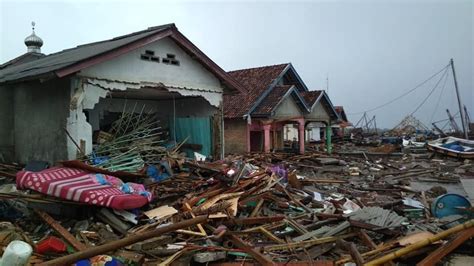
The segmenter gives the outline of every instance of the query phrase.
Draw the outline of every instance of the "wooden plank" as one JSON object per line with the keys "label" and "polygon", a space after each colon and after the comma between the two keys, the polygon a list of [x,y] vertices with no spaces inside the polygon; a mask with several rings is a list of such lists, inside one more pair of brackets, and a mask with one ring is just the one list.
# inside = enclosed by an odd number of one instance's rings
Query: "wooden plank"
{"label": "wooden plank", "polygon": [[186,220],[176,223],[157,228],[152,231],[131,235],[121,239],[109,242],[99,246],[91,247],[81,251],[50,260],[41,264],[43,266],[69,265],[78,261],[79,260],[93,257],[97,255],[103,254],[140,242],[171,232],[201,223],[205,223],[207,220],[207,216],[199,216],[192,219]]}
{"label": "wooden plank", "polygon": [[75,238],[72,234],[47,213],[39,210],[35,210],[35,211],[43,221],[45,221],[54,231],[60,235],[72,246],[77,250],[80,251],[87,249],[87,246],[86,246]]}
{"label": "wooden plank", "polygon": [[363,266],[364,264],[364,260],[362,256],[357,249],[354,243],[352,242],[348,242],[342,239],[339,239],[335,242],[344,249],[348,251],[353,259],[357,266]]}
{"label": "wooden plank", "polygon": [[376,249],[377,247],[377,246],[370,237],[364,229],[360,229],[362,230],[359,230],[359,236],[362,241],[371,249]]}
{"label": "wooden plank", "polygon": [[231,234],[229,235],[230,239],[235,246],[249,254],[257,261],[262,265],[274,265],[273,261],[268,257],[258,251],[258,250],[244,242],[243,240],[238,237],[234,235]]}
{"label": "wooden plank", "polygon": [[448,243],[442,245],[421,261],[416,266],[421,266],[434,265],[451,252],[461,245],[466,241],[474,236],[474,227],[473,227],[461,232],[457,234],[455,238],[451,239]]}

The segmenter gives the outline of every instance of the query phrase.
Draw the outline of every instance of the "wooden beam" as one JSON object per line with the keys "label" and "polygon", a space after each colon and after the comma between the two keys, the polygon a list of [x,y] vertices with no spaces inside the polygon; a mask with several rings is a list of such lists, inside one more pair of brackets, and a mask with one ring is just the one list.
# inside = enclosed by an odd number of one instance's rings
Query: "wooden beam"
{"label": "wooden beam", "polygon": [[380,265],[398,258],[409,253],[429,245],[435,242],[448,237],[459,232],[463,232],[470,228],[474,227],[474,218],[464,223],[456,226],[444,231],[438,233],[431,237],[424,239],[395,251],[378,258],[371,261],[367,262],[366,266],[371,266]]}
{"label": "wooden beam", "polygon": [[48,224],[53,230],[61,236],[72,246],[78,251],[82,251],[87,249],[87,246],[82,243],[76,239],[73,235],[58,222],[52,217],[48,214],[47,213],[40,210],[34,210],[42,220]]}
{"label": "wooden beam", "polygon": [[262,265],[275,265],[273,261],[269,258],[260,252],[252,246],[246,243],[241,239],[238,237],[234,235],[230,234],[229,237],[232,242],[235,246],[249,254],[257,261]]}
{"label": "wooden beam", "polygon": [[357,266],[363,266],[364,264],[364,260],[362,256],[357,249],[354,243],[352,242],[348,242],[342,239],[338,239],[336,242],[339,246],[348,251],[353,259]]}
{"label": "wooden beam", "polygon": [[447,243],[442,245],[434,251],[427,256],[427,257],[417,264],[417,266],[423,266],[434,265],[447,255],[450,253],[469,239],[474,237],[474,227],[459,233],[452,239]]}
{"label": "wooden beam", "polygon": [[364,229],[360,229],[359,232],[359,236],[362,241],[372,250],[377,248],[377,246],[370,237]]}
{"label": "wooden beam", "polygon": [[40,264],[40,265],[45,266],[65,265],[69,265],[78,261],[82,259],[90,258],[101,254],[105,254],[111,251],[116,250],[129,245],[139,242],[171,232],[188,227],[201,223],[205,223],[207,220],[207,216],[198,216],[198,217],[158,228],[152,231],[142,233],[133,235],[117,240],[106,243],[102,245],[88,248],[85,250],[81,251],[51,260]]}

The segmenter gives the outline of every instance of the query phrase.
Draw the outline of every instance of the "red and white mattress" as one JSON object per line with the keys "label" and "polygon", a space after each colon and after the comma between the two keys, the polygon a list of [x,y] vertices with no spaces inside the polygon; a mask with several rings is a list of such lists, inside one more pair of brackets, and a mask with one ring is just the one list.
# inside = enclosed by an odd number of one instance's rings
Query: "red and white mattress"
{"label": "red and white mattress", "polygon": [[108,207],[116,209],[131,209],[140,207],[148,203],[151,198],[144,189],[142,185],[126,183],[127,188],[133,187],[132,192],[129,188],[127,194],[123,190],[123,185],[125,185],[120,179],[108,175],[91,173],[80,169],[61,167],[55,167],[38,172],[22,171],[18,172],[16,176],[17,189],[29,189],[52,196],[68,200],[94,205]]}

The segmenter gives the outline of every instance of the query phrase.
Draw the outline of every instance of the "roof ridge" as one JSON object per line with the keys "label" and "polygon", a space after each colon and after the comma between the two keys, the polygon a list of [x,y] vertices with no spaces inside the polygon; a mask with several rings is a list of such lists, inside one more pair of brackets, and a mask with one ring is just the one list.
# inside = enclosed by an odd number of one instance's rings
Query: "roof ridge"
{"label": "roof ridge", "polygon": [[309,91],[300,92],[303,93],[307,93],[318,92],[322,92],[325,90],[307,90]]}
{"label": "roof ridge", "polygon": [[163,30],[169,28],[176,28],[175,24],[173,23],[164,24],[164,25],[149,27],[147,29],[134,32],[119,36],[99,41],[91,42],[78,45],[74,47],[68,48],[55,52],[45,55],[48,56],[55,55],[64,52],[82,47],[103,43],[107,42],[121,39],[129,37],[147,32],[151,32],[157,30]]}
{"label": "roof ridge", "polygon": [[227,71],[228,73],[233,72],[248,70],[263,68],[268,68],[278,66],[288,65],[291,63],[283,63],[279,64],[269,65],[264,66],[254,67],[239,69]]}
{"label": "roof ridge", "polygon": [[45,57],[46,55],[41,53],[31,52],[27,52],[25,53],[20,55],[3,63],[0,63],[0,69],[2,69],[9,66],[10,65],[14,64],[20,60],[28,56],[37,56],[38,58]]}

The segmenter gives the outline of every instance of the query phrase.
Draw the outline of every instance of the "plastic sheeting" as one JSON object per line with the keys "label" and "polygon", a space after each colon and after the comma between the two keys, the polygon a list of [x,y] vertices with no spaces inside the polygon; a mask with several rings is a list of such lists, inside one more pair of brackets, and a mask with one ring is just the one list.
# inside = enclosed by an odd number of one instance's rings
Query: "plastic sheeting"
{"label": "plastic sheeting", "polygon": [[[183,118],[179,117],[175,119],[175,127],[171,129],[173,132],[174,128],[176,131],[173,135],[175,134],[176,138],[176,142],[179,143],[189,137],[186,143],[193,144],[198,144],[202,145],[202,149],[198,152],[206,156],[212,155],[212,136],[211,117],[189,117]],[[193,157],[193,150],[186,150],[187,156],[189,157]],[[174,123],[171,121],[171,125]]]}

